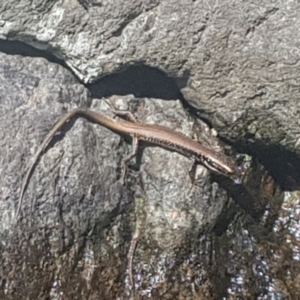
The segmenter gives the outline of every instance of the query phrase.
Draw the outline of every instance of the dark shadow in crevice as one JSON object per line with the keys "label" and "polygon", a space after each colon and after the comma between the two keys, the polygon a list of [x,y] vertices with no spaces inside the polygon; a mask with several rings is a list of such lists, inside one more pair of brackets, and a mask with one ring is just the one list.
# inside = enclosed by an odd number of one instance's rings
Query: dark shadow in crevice
{"label": "dark shadow in crevice", "polygon": [[[18,41],[0,39],[0,52],[1,52],[11,55],[18,55],[26,57],[40,57],[44,58],[50,62],[58,64],[70,71],[78,81],[84,85],[90,92],[92,97],[97,98],[108,97],[112,95],[125,95],[132,94],[136,97],[145,97],[169,100],[179,99],[185,102],[183,96],[180,91],[181,88],[185,86],[190,74],[187,72],[181,77],[171,77],[158,68],[149,66],[141,62],[129,65],[125,65],[120,69],[118,73],[109,74],[99,79],[92,83],[84,84],[73,71],[65,62],[64,60],[57,57],[52,53],[59,53],[59,49],[52,49],[50,44],[35,41],[47,50],[40,50],[24,42]],[[34,37],[29,36],[28,39],[32,39],[34,43]]]}
{"label": "dark shadow in crevice", "polygon": [[44,58],[50,62],[58,64],[70,70],[70,68],[65,64],[64,60],[58,58],[49,51],[45,50],[40,50],[23,42],[17,41],[12,41],[0,39],[0,52],[11,55],[18,55],[26,57],[39,57]]}
{"label": "dark shadow in crevice", "polygon": [[151,67],[141,63],[135,65],[124,67],[123,70],[118,73],[108,75],[87,86],[91,93],[92,97],[99,98],[104,97],[108,97],[112,95],[125,95],[132,94],[136,97],[143,97],[165,99],[165,100],[184,99],[180,91],[179,85],[184,85],[188,79],[178,78],[174,78],[167,76],[164,72],[157,68]]}
{"label": "dark shadow in crevice", "polygon": [[227,191],[229,196],[234,200],[237,205],[238,205],[250,215],[257,221],[259,220],[261,216],[259,216],[255,206],[256,198],[255,200],[253,196],[243,184],[237,184],[229,178],[227,177],[215,174],[212,174],[213,181],[217,182],[219,185],[221,187]]}
{"label": "dark shadow in crevice", "polygon": [[265,168],[281,187],[284,190],[288,191],[299,190],[300,188],[300,159],[298,155],[293,152],[287,149],[280,145],[266,144],[262,141],[257,140],[251,143],[241,142],[236,142],[234,146],[238,151],[242,153],[246,153],[256,158]]}
{"label": "dark shadow in crevice", "polygon": [[64,60],[59,58],[52,53],[55,52],[59,52],[54,49],[51,52],[51,46],[50,46],[46,43],[39,42],[41,45],[41,47],[44,43],[44,47],[48,49],[49,50],[41,50],[28,44],[24,42],[18,41],[6,40],[0,39],[0,52],[10,55],[19,55],[25,57],[34,57],[32,58],[38,57],[43,58],[52,63],[54,63],[60,65],[64,68],[68,70],[78,81],[84,85],[83,81],[78,78],[78,77],[70,67],[66,64]]}

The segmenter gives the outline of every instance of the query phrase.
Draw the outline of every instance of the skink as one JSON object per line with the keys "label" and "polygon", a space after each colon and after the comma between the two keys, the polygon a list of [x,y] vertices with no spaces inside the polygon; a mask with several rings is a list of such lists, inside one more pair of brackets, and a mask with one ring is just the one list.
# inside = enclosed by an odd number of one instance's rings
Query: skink
{"label": "skink", "polygon": [[120,121],[116,121],[92,110],[86,109],[74,109],[61,118],[54,126],[43,141],[34,158],[24,178],[20,193],[18,205],[15,216],[18,217],[22,204],[23,197],[31,175],[36,164],[42,152],[47,146],[57,131],[58,131],[63,127],[65,123],[74,117],[83,117],[91,121],[101,125],[119,134],[128,135],[132,137],[133,141],[133,153],[125,159],[127,161],[135,155],[137,150],[139,140],[148,142],[170,150],[178,152],[185,156],[192,158],[198,163],[202,164],[215,173],[220,173],[227,176],[235,175],[239,176],[240,172],[236,165],[235,161],[231,157],[227,156],[223,153],[214,151],[202,145],[196,141],[180,133],[163,126],[146,124],[124,120]]}

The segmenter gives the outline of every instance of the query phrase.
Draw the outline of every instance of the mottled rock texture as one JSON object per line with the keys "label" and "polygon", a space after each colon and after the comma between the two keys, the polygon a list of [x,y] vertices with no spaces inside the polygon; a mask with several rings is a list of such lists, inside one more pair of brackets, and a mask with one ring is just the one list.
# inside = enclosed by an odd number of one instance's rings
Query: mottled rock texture
{"label": "mottled rock texture", "polygon": [[[138,243],[132,264],[137,300],[147,296],[156,299],[220,299],[231,294],[247,297],[270,295],[268,278],[260,275],[265,262],[259,255],[271,264],[278,250],[282,257],[293,257],[288,250],[277,249],[270,254],[268,246],[281,238],[271,235],[283,198],[282,190],[298,190],[300,185],[299,74],[300,7],[298,1],[198,1],[184,0],[144,1],[9,0],[0,2],[0,122],[1,253],[0,274],[2,282],[0,299],[126,299],[133,295],[129,282],[130,240],[138,235]],[[242,185],[236,186],[231,181],[210,175],[202,165],[198,169],[198,181],[192,190],[189,172],[192,162],[181,155],[156,147],[146,147],[137,158],[137,164],[130,167],[125,186],[119,183],[121,161],[131,149],[130,143],[109,130],[81,119],[71,121],[51,142],[34,171],[26,192],[19,222],[13,221],[21,184],[30,161],[47,132],[64,113],[76,107],[90,107],[109,116],[114,116],[101,97],[109,99],[124,109],[129,105],[141,122],[165,125],[192,137],[196,116],[202,131],[199,139],[214,148],[221,141],[226,144],[227,153],[234,156],[239,152],[252,156],[251,171]],[[293,275],[299,267],[294,261],[292,271],[285,265],[290,280],[277,288],[278,294],[300,296]],[[263,270],[271,278],[288,278],[275,272],[281,268],[277,265]],[[232,284],[231,279],[238,279],[241,273],[245,275],[243,283]]]}

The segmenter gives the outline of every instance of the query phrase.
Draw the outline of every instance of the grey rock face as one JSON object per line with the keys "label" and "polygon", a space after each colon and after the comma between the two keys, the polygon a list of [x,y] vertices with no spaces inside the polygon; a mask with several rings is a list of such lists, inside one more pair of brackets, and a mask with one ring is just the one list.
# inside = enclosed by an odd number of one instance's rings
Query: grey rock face
{"label": "grey rock face", "polygon": [[[50,256],[52,266],[60,275],[58,258],[65,252],[74,251],[73,259],[77,260],[76,255],[83,255],[83,251],[76,248],[84,247],[84,255],[96,257],[105,250],[101,237],[108,229],[114,237],[109,247],[115,248],[130,241],[115,231],[123,227],[129,232],[136,232],[138,238],[145,236],[149,249],[156,249],[158,244],[162,256],[154,255],[153,259],[164,260],[167,252],[173,258],[175,249],[186,243],[187,237],[192,240],[200,234],[211,230],[223,208],[226,191],[219,189],[216,183],[211,185],[207,180],[208,174],[204,167],[199,166],[201,182],[194,188],[188,173],[193,163],[187,157],[156,147],[145,147],[140,162],[140,173],[132,171],[128,173],[127,186],[122,186],[118,180],[118,176],[121,160],[130,149],[124,142],[120,145],[120,137],[107,129],[80,119],[70,121],[62,132],[56,135],[40,159],[30,179],[21,208],[21,220],[14,225],[14,214],[23,177],[34,154],[48,131],[61,116],[72,108],[89,106],[93,109],[113,117],[107,104],[100,100],[91,101],[85,88],[65,69],[40,58],[33,59],[1,54],[2,77],[1,94],[2,120],[1,124],[2,140],[1,155],[2,159],[1,186],[8,201],[1,202],[2,212],[1,233],[8,232],[7,243],[14,245],[13,236],[27,244],[32,239],[33,245],[47,245],[44,255]],[[161,100],[148,99],[135,101],[139,108],[137,112],[142,123],[158,123],[189,135],[193,122],[183,110],[179,101],[166,102]],[[134,229],[126,220],[137,201],[143,201],[142,212],[136,211],[132,217],[145,228],[140,232],[139,228]],[[111,101],[122,108],[129,104],[130,97],[112,97]],[[12,255],[28,257],[16,244],[15,250],[3,264],[12,263]],[[85,247],[86,237],[100,240]],[[21,275],[30,270],[22,269],[17,258],[15,262]],[[47,231],[47,238],[39,235],[37,227]],[[39,248],[32,247],[35,256],[43,256]],[[99,249],[91,254],[88,248],[99,244]],[[23,235],[23,229],[27,232],[34,231],[31,239]],[[16,277],[6,280],[19,281]],[[161,267],[168,268],[160,261]],[[120,218],[123,212],[126,217]],[[113,264],[111,259],[106,263]]]}
{"label": "grey rock face", "polygon": [[[297,86],[299,25],[297,15],[297,1],[291,1],[287,6],[278,1],[248,2],[236,1],[232,2],[178,1],[163,1],[101,2],[95,1],[30,1],[6,1],[0,4],[1,35],[10,40],[23,41],[37,48],[47,50],[63,60],[82,81],[89,83],[103,77],[129,68],[134,65],[146,65],[163,71],[177,83],[184,98],[200,111],[200,115],[209,120],[222,137],[233,141],[250,133],[254,139],[278,145],[299,155],[297,144],[299,122],[297,117],[299,92]],[[298,173],[292,176],[297,177]]]}
{"label": "grey rock face", "polygon": [[[0,296],[39,298],[58,297],[62,291],[66,298],[74,299],[74,290],[67,286],[80,286],[81,295],[104,298],[129,297],[130,293],[127,256],[132,238],[138,236],[138,246],[134,255],[132,267],[139,296],[164,297],[224,297],[230,283],[224,280],[222,285],[216,280],[229,271],[218,266],[227,261],[229,249],[222,253],[223,245],[235,239],[234,220],[239,219],[240,208],[236,207],[228,195],[246,210],[259,223],[266,207],[271,207],[268,226],[272,226],[282,201],[282,193],[272,193],[280,186],[287,190],[296,190],[300,186],[298,77],[299,69],[299,6],[297,2],[265,1],[129,1],[47,1],[9,0],[0,2],[0,51],[7,53],[0,56],[0,101],[1,211],[0,234],[4,242],[0,273],[6,282]],[[65,112],[77,107],[89,107],[113,117],[102,97],[108,98],[121,106],[133,105],[141,122],[162,124],[192,136],[194,122],[189,111],[206,121],[218,134],[215,138],[209,128],[201,123],[205,132],[200,139],[210,143],[211,147],[218,146],[220,139],[236,151],[253,155],[251,183],[242,188],[210,176],[202,166],[198,167],[198,184],[191,190],[189,172],[192,163],[186,157],[155,147],[146,147],[137,162],[138,170],[130,167],[125,187],[118,182],[120,162],[132,147],[117,135],[104,128],[80,119],[69,122],[62,133],[57,134],[41,158],[30,180],[22,208],[23,219],[17,224],[12,223],[21,183],[30,160],[50,128]],[[265,180],[265,170],[259,163],[263,164],[276,181]],[[214,226],[219,235],[227,231],[220,239],[210,235]],[[236,243],[243,245],[243,238]],[[27,51],[25,45],[33,46]]]}

